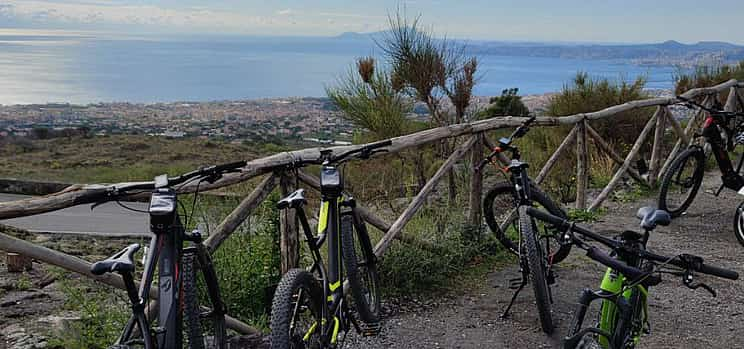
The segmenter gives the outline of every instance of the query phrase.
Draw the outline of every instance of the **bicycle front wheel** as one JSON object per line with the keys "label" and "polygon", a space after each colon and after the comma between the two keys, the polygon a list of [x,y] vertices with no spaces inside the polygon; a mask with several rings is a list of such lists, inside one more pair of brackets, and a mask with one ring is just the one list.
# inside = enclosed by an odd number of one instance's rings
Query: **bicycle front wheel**
{"label": "bicycle front wheel", "polygon": [[742,246],[744,246],[744,202],[740,203],[735,211],[734,224],[734,231],[737,239]]}
{"label": "bicycle front wheel", "polygon": [[522,238],[523,258],[526,258],[530,277],[535,295],[535,299],[538,310],[542,330],[547,334],[551,334],[554,328],[552,318],[550,297],[547,279],[547,261],[540,246],[539,239],[536,233],[536,225],[532,217],[527,214],[527,210],[528,206],[519,206],[519,225]]}
{"label": "bicycle front wheel", "polygon": [[704,173],[705,156],[703,150],[698,147],[691,147],[679,154],[672,162],[669,169],[664,175],[659,192],[658,205],[659,209],[666,210],[673,217],[678,217],[688,209],[694,199],[700,187]]}
{"label": "bicycle front wheel", "polygon": [[342,255],[352,298],[356,309],[362,321],[366,323],[371,324],[379,322],[380,300],[378,284],[379,280],[376,265],[376,258],[364,222],[360,219],[354,219],[354,212],[342,214],[341,224]]}
{"label": "bicycle front wheel", "polygon": [[[484,198],[484,217],[490,229],[505,248],[516,255],[519,255],[518,239],[519,229],[519,217],[518,213],[519,199],[511,183],[499,183],[487,192]],[[571,248],[571,244],[559,244],[557,236],[549,236],[544,239],[542,247],[552,264],[558,263],[567,257]],[[567,219],[566,213],[547,195],[532,184],[530,191],[534,207],[543,208],[553,215]]]}
{"label": "bicycle front wheel", "polygon": [[272,348],[285,349],[322,348],[321,333],[323,323],[321,310],[323,299],[322,291],[316,280],[312,274],[302,269],[291,269],[282,278],[275,292],[272,304],[271,317],[271,338]]}
{"label": "bicycle front wheel", "polygon": [[225,310],[219,292],[218,281],[209,256],[205,250],[201,259],[196,249],[186,249],[182,257],[183,299],[184,330],[189,349],[201,349],[210,348],[223,349],[227,347],[225,319]]}

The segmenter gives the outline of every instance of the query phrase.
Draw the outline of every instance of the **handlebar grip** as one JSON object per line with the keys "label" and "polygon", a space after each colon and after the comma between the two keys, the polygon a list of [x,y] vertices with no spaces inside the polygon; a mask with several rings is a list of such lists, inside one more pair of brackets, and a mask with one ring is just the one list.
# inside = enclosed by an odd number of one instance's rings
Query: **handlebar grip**
{"label": "handlebar grip", "polygon": [[711,275],[732,280],[736,280],[739,278],[739,274],[737,272],[730,270],[712,266],[703,264],[696,270],[702,273]]}
{"label": "handlebar grip", "polygon": [[590,247],[587,251],[587,256],[592,259],[617,271],[623,275],[628,279],[634,281],[644,277],[649,281],[647,282],[654,284],[660,282],[659,277],[643,271],[637,268],[630,266],[623,262],[610,256],[596,247]]}
{"label": "handlebar grip", "polygon": [[531,216],[537,219],[554,225],[561,229],[567,229],[570,227],[570,223],[566,219],[553,215],[549,213],[532,207],[528,207],[526,211]]}

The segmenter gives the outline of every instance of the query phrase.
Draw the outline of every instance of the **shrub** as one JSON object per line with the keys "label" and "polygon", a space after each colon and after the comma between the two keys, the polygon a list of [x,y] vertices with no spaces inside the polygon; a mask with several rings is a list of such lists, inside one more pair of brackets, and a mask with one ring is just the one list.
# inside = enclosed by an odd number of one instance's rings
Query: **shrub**
{"label": "shrub", "polygon": [[[642,76],[631,83],[622,79],[616,82],[605,79],[592,79],[585,73],[579,73],[570,84],[566,84],[561,92],[552,98],[547,108],[547,114],[553,116],[565,116],[596,111],[633,100],[649,98],[643,90],[646,81]],[[654,111],[649,108],[621,113],[607,119],[592,121],[591,125],[604,139],[620,148],[625,149],[635,142],[638,135]],[[554,128],[533,128],[527,137],[521,141],[525,150],[528,149],[536,151],[525,151],[525,154],[533,164],[533,168],[540,168],[563,140],[573,126],[566,126]],[[575,153],[569,151],[560,159],[543,185],[547,189],[562,201],[567,202],[573,200],[575,193]],[[590,158],[604,160],[592,162],[590,182],[600,186],[612,172],[614,164],[606,159],[594,149],[590,148]],[[547,148],[547,152],[541,150]]]}
{"label": "shrub", "polygon": [[[738,64],[732,65],[708,66],[697,66],[694,71],[687,73],[680,71],[676,77],[675,94],[681,94],[693,88],[708,87],[722,83],[732,79],[736,79],[740,81],[744,81],[744,61],[740,61]],[[723,90],[719,97],[720,103],[725,103],[728,92]]]}
{"label": "shrub", "polygon": [[493,97],[489,100],[490,104],[487,109],[479,113],[479,118],[488,118],[500,116],[527,116],[530,112],[529,110],[524,104],[518,94],[518,88],[503,89],[501,96]]}

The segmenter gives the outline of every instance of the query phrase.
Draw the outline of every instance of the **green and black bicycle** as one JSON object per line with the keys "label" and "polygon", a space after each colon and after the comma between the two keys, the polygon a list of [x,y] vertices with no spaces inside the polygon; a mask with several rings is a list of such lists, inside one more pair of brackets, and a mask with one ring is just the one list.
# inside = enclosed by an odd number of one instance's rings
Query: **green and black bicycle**
{"label": "green and black bicycle", "polygon": [[[603,278],[599,290],[584,289],[580,297],[577,310],[568,335],[564,340],[564,348],[569,349],[579,348],[588,349],[600,348],[605,349],[617,349],[634,348],[639,342],[642,334],[648,333],[648,308],[647,303],[649,288],[661,282],[660,272],[682,276],[682,284],[691,289],[703,288],[716,297],[715,291],[706,284],[695,282],[694,271],[733,280],[738,279],[738,273],[705,264],[702,257],[686,254],[674,256],[664,256],[647,251],[646,246],[650,233],[659,225],[668,225],[672,217],[665,211],[647,207],[640,209],[637,215],[641,222],[643,233],[625,231],[614,239],[605,237],[565,219],[530,207],[523,210],[531,216],[551,224],[565,231],[562,240],[568,244],[573,244],[587,251],[588,257],[608,267]],[[583,328],[584,319],[591,303],[597,300],[601,302],[595,326]],[[612,257],[598,248],[587,243],[585,239],[595,241],[610,248],[616,257]],[[575,237],[575,233],[579,234],[583,238]]]}
{"label": "green and black bicycle", "polygon": [[[271,319],[271,339],[273,348],[337,348],[352,326],[363,335],[375,335],[379,330],[380,299],[378,285],[377,262],[364,222],[355,208],[355,200],[344,195],[343,178],[338,166],[355,157],[364,159],[390,145],[390,140],[375,143],[334,156],[330,150],[321,151],[321,157],[316,160],[294,162],[295,168],[313,164],[322,164],[320,180],[321,202],[317,237],[313,234],[304,210],[305,202],[304,193],[301,188],[278,202],[279,209],[294,209],[299,220],[312,256],[313,264],[308,270],[292,269],[283,276],[274,295]],[[361,324],[352,314],[344,296],[344,290],[346,281]],[[325,242],[327,246],[328,267],[324,263],[320,248]]]}
{"label": "green and black bicycle", "polygon": [[[504,247],[519,256],[521,277],[510,281],[510,287],[516,290],[502,317],[507,316],[519,293],[531,279],[542,329],[545,333],[552,334],[553,326],[551,310],[552,297],[549,286],[556,282],[552,266],[561,261],[570,253],[571,244],[560,244],[556,230],[547,225],[540,226],[529,216],[517,209],[521,206],[531,206],[540,207],[557,216],[567,217],[565,212],[533,183],[527,174],[528,164],[521,161],[521,153],[512,141],[524,136],[529,131],[529,126],[536,118],[531,116],[507,138],[501,138],[497,147],[475,169],[479,172],[489,161],[509,178],[508,182],[499,183],[487,192],[484,199],[484,217],[489,227]],[[511,152],[511,163],[502,169],[494,158],[504,152]]]}

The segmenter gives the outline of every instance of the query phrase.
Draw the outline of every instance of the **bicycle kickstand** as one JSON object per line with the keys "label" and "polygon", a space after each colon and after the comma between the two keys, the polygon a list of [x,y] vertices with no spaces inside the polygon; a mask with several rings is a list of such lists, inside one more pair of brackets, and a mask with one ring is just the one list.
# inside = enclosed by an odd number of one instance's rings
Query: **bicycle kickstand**
{"label": "bicycle kickstand", "polygon": [[[509,304],[502,315],[500,317],[501,319],[508,317],[510,310],[519,294],[523,289],[528,282],[528,275],[523,268],[521,278],[511,279],[509,289],[516,289],[511,299]],[[515,283],[519,281],[519,284]]]}

